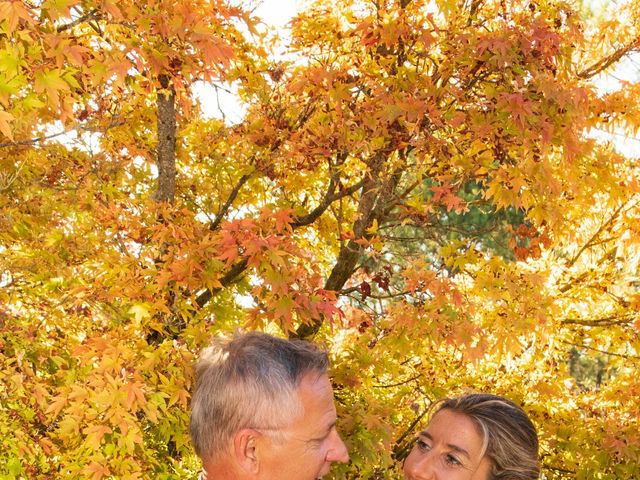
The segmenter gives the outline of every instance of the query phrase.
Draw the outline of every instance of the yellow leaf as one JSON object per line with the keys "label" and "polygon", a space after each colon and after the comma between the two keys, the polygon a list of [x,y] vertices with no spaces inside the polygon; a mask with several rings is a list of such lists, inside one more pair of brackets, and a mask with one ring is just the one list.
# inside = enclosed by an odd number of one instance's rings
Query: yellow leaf
{"label": "yellow leaf", "polygon": [[10,140],[13,141],[14,139],[9,122],[13,121],[15,117],[9,113],[4,111],[0,111],[0,132]]}
{"label": "yellow leaf", "polygon": [[374,219],[372,225],[368,228],[366,229],[367,233],[373,234],[377,232],[378,228],[378,223],[377,219]]}
{"label": "yellow leaf", "polygon": [[81,402],[85,400],[88,396],[88,391],[84,388],[80,386],[76,385],[73,385],[70,393],[68,397],[71,400],[73,400],[77,402]]}
{"label": "yellow leaf", "polygon": [[58,423],[58,427],[57,432],[59,436],[64,441],[71,441],[71,439],[75,439],[80,433],[79,419],[73,417],[67,416]]}
{"label": "yellow leaf", "polygon": [[184,407],[188,406],[189,395],[187,391],[183,389],[179,389],[174,391],[169,400],[168,407],[178,403]]}
{"label": "yellow leaf", "polygon": [[83,429],[83,434],[87,435],[86,444],[94,449],[98,449],[105,434],[109,434],[112,433],[112,429],[110,427],[103,425],[93,425]]}
{"label": "yellow leaf", "polygon": [[4,47],[4,49],[0,51],[0,71],[5,72],[11,75],[17,75],[19,72],[21,60],[21,56],[20,52],[17,48],[9,46],[8,47]]}
{"label": "yellow leaf", "polygon": [[146,318],[150,317],[149,306],[143,303],[136,303],[129,309],[128,313],[133,315],[136,322],[139,322]]}
{"label": "yellow leaf", "polygon": [[34,87],[35,91],[40,93],[45,91],[50,100],[50,104],[55,107],[58,107],[59,99],[59,91],[69,91],[69,84],[64,80],[62,72],[58,69],[54,69],[36,74],[35,78]]}

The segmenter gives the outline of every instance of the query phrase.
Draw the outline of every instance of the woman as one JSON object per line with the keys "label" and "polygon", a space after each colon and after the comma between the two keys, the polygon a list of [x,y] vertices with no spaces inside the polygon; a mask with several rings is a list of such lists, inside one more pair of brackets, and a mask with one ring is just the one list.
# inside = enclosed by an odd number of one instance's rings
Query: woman
{"label": "woman", "polygon": [[499,396],[487,394],[471,394],[443,401],[425,429],[420,433],[412,450],[404,464],[404,480],[534,480],[539,478],[538,440],[535,428],[523,410],[511,401]]}

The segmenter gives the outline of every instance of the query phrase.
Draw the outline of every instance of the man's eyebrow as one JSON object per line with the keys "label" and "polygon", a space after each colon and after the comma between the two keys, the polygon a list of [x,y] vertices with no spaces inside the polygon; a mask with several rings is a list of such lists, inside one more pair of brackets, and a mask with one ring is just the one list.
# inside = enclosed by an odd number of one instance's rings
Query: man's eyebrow
{"label": "man's eyebrow", "polygon": [[337,424],[337,420],[334,420],[334,421],[327,425],[327,426],[324,431],[327,435]]}
{"label": "man's eyebrow", "polygon": [[[466,456],[470,460],[471,456],[467,450],[455,444],[445,444],[448,448]],[[427,437],[429,440],[434,441],[433,436],[427,431],[425,430],[420,433],[420,437],[421,436]]]}
{"label": "man's eyebrow", "polygon": [[324,430],[320,431],[319,435],[312,440],[320,440],[325,438],[329,435],[331,431],[336,425],[337,421],[335,420],[330,424],[328,424]]}

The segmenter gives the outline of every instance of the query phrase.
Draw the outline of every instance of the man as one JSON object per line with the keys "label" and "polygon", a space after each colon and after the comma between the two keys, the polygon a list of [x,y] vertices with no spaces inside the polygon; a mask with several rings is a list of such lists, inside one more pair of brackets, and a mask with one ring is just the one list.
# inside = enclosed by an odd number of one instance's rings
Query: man
{"label": "man", "polygon": [[287,340],[256,332],[236,336],[230,340],[219,340],[204,351],[196,366],[196,385],[192,400],[190,431],[195,450],[202,460],[207,480],[272,480],[315,480],[328,474],[332,462],[347,462],[349,458],[347,450],[336,429],[336,413],[331,385],[327,374],[328,364],[327,354],[308,342]]}

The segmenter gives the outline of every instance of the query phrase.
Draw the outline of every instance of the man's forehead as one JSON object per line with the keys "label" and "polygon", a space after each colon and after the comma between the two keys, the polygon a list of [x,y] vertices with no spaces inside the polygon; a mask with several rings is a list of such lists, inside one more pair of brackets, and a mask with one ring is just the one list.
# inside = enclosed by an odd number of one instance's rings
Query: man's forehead
{"label": "man's forehead", "polygon": [[335,425],[336,419],[336,411],[333,399],[333,392],[331,384],[326,374],[320,375],[313,374],[304,376],[298,389],[299,398],[303,407],[302,422],[312,422],[313,424],[309,426],[315,429],[325,429],[329,430]]}
{"label": "man's forehead", "polygon": [[333,391],[331,383],[327,374],[326,373],[310,372],[302,376],[299,386],[300,393],[313,391],[314,395],[323,395],[333,398]]}

